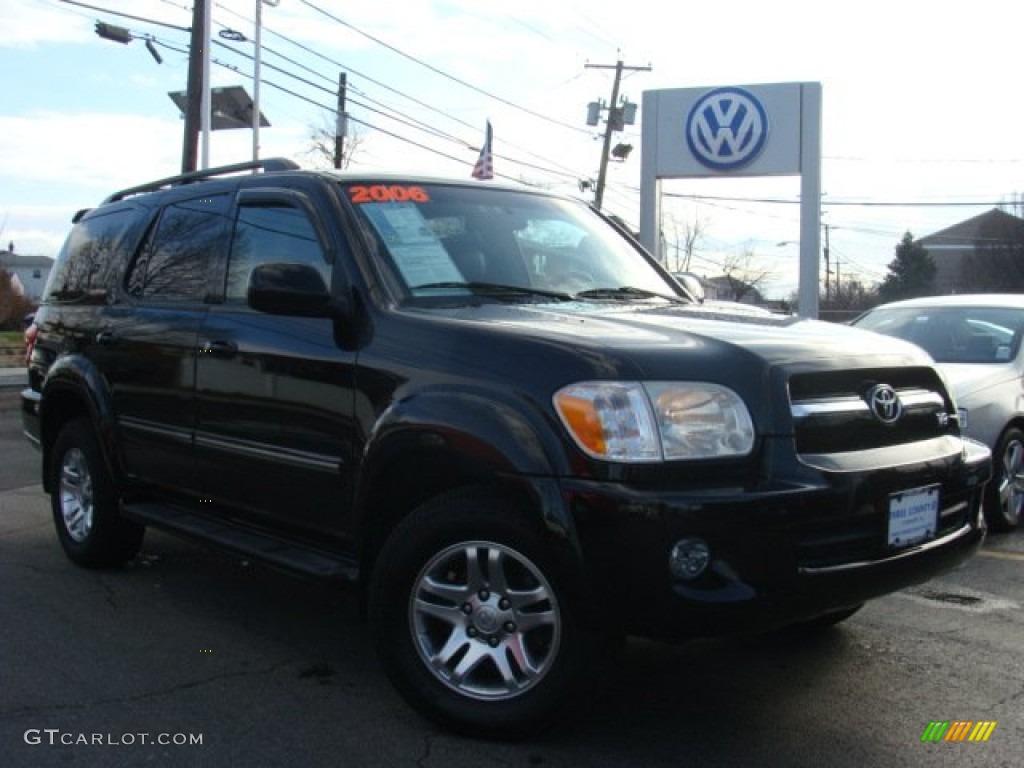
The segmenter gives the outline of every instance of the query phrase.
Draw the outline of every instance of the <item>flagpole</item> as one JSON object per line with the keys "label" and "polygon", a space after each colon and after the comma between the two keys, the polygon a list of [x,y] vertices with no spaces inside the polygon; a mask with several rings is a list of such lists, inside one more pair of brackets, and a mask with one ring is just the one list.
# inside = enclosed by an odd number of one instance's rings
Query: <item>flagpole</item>
{"label": "flagpole", "polygon": [[494,175],[493,168],[493,154],[492,145],[493,133],[491,123],[487,119],[484,144],[481,148],[480,153],[472,171],[471,176],[479,180],[486,180],[493,179]]}

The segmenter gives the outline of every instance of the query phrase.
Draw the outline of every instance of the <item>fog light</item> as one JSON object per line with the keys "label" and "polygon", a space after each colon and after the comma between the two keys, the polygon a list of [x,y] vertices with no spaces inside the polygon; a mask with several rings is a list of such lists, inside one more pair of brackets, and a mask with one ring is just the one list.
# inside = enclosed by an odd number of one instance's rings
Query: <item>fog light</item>
{"label": "fog light", "polygon": [[710,552],[707,543],[702,539],[694,537],[679,540],[671,549],[669,559],[669,568],[672,575],[676,578],[683,580],[691,580],[699,576],[706,568],[710,560]]}

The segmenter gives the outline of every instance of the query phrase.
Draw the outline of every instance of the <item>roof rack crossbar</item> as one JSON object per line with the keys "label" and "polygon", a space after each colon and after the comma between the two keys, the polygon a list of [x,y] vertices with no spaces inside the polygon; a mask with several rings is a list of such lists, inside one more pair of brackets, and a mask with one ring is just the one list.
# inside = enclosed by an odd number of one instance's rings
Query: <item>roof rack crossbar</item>
{"label": "roof rack crossbar", "polygon": [[261,169],[265,172],[295,170],[301,167],[289,158],[275,157],[199,170],[161,179],[137,186],[124,189],[112,194],[103,201],[107,203],[121,200],[129,196],[157,190],[162,188],[187,184],[208,178],[242,172],[248,170]]}

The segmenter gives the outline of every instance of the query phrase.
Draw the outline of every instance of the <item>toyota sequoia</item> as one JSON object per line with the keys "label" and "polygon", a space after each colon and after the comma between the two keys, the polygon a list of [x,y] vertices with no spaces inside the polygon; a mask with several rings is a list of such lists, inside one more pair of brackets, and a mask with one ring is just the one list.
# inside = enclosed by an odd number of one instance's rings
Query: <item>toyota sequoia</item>
{"label": "toyota sequoia", "polygon": [[356,586],[381,666],[403,697],[420,712],[452,728],[493,737],[529,733],[551,722],[570,693],[598,671],[615,640],[631,635],[668,640],[835,624],[870,600],[939,575],[971,558],[985,535],[981,504],[992,463],[989,449],[962,436],[950,390],[926,353],[907,341],[790,315],[742,313],[699,303],[620,226],[583,203],[531,188],[493,183],[303,170],[286,160],[266,160],[175,176],[124,190],[76,216],[35,317],[22,410],[25,434],[38,447],[58,540],[71,561],[86,567],[118,567],[138,554],[146,527],[187,535],[274,565]]}

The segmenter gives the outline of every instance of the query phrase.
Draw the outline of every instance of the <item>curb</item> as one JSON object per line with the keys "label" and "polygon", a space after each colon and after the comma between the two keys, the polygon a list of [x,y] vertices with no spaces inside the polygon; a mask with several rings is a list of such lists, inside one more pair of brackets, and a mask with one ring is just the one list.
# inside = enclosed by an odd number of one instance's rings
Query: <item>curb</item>
{"label": "curb", "polygon": [[22,388],[28,385],[28,381],[27,370],[23,368],[0,368],[0,388]]}

